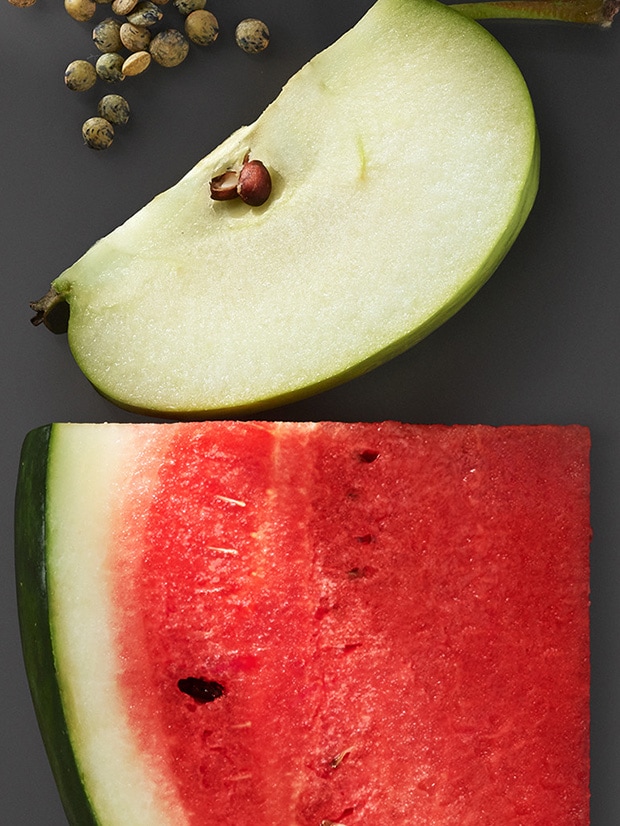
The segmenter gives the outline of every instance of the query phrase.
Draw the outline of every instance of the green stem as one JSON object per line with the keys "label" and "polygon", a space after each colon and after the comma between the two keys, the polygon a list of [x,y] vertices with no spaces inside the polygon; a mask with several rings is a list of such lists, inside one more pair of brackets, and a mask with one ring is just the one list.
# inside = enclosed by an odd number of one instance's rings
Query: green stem
{"label": "green stem", "polygon": [[620,8],[620,0],[490,0],[486,2],[477,2],[457,3],[452,6],[463,14],[474,19],[509,18],[530,19],[592,24],[609,27]]}

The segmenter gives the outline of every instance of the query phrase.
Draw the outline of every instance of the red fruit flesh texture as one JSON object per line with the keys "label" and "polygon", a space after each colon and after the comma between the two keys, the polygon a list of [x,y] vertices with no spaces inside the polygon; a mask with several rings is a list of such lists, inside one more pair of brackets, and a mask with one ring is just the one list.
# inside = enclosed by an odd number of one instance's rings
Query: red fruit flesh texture
{"label": "red fruit flesh texture", "polygon": [[[578,427],[462,427],[356,424],[211,423],[181,426],[161,443],[159,476],[148,508],[129,484],[117,540],[115,600],[121,621],[118,642],[125,666],[122,684],[131,726],[145,754],[160,755],[192,826],[321,826],[322,821],[379,826],[583,826],[588,823],[588,543],[588,431]],[[217,683],[224,693],[210,702],[200,702],[178,687],[187,677]]]}

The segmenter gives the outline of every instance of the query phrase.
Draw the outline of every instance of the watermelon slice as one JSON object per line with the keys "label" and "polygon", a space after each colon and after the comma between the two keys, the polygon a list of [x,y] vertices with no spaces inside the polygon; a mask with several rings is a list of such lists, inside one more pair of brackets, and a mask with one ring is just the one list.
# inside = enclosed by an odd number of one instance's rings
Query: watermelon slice
{"label": "watermelon slice", "polygon": [[94,425],[55,424],[29,433],[23,449],[17,496],[17,571],[24,654],[39,722],[69,820],[75,826],[468,826],[583,826],[589,822],[588,431],[580,426],[506,427],[320,423],[213,422],[209,423]]}

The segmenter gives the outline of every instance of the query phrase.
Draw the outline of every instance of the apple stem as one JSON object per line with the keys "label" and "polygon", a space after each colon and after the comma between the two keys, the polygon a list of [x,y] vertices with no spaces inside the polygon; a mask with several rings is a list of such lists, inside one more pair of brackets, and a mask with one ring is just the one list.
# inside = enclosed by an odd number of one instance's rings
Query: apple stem
{"label": "apple stem", "polygon": [[557,21],[561,22],[594,24],[604,27],[609,27],[620,8],[620,0],[490,0],[486,2],[477,2],[455,3],[452,7],[468,17],[475,19],[510,18]]}
{"label": "apple stem", "polygon": [[31,318],[31,322],[35,327],[42,323],[54,333],[62,333],[67,331],[68,307],[65,303],[64,297],[52,286],[46,294],[40,299],[29,304],[30,308],[35,312],[35,316]]}

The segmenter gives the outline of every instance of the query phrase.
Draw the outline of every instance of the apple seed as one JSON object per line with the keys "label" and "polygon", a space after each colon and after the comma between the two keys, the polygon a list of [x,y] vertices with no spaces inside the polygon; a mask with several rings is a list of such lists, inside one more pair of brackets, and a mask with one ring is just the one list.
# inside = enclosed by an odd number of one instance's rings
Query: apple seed
{"label": "apple seed", "polygon": [[249,152],[245,155],[240,172],[230,168],[210,181],[211,199],[220,201],[229,200],[239,197],[250,206],[260,206],[268,199],[271,193],[272,185],[270,173],[263,163],[258,160],[249,161]]}
{"label": "apple seed", "polygon": [[210,182],[210,188],[211,198],[218,201],[229,200],[238,197],[237,186],[239,177],[239,173],[232,170],[227,171],[213,178]]}
{"label": "apple seed", "polygon": [[244,163],[240,172],[237,187],[237,191],[242,200],[247,204],[251,206],[260,206],[268,199],[271,193],[272,185],[270,173],[263,163],[258,160],[244,161]]}

